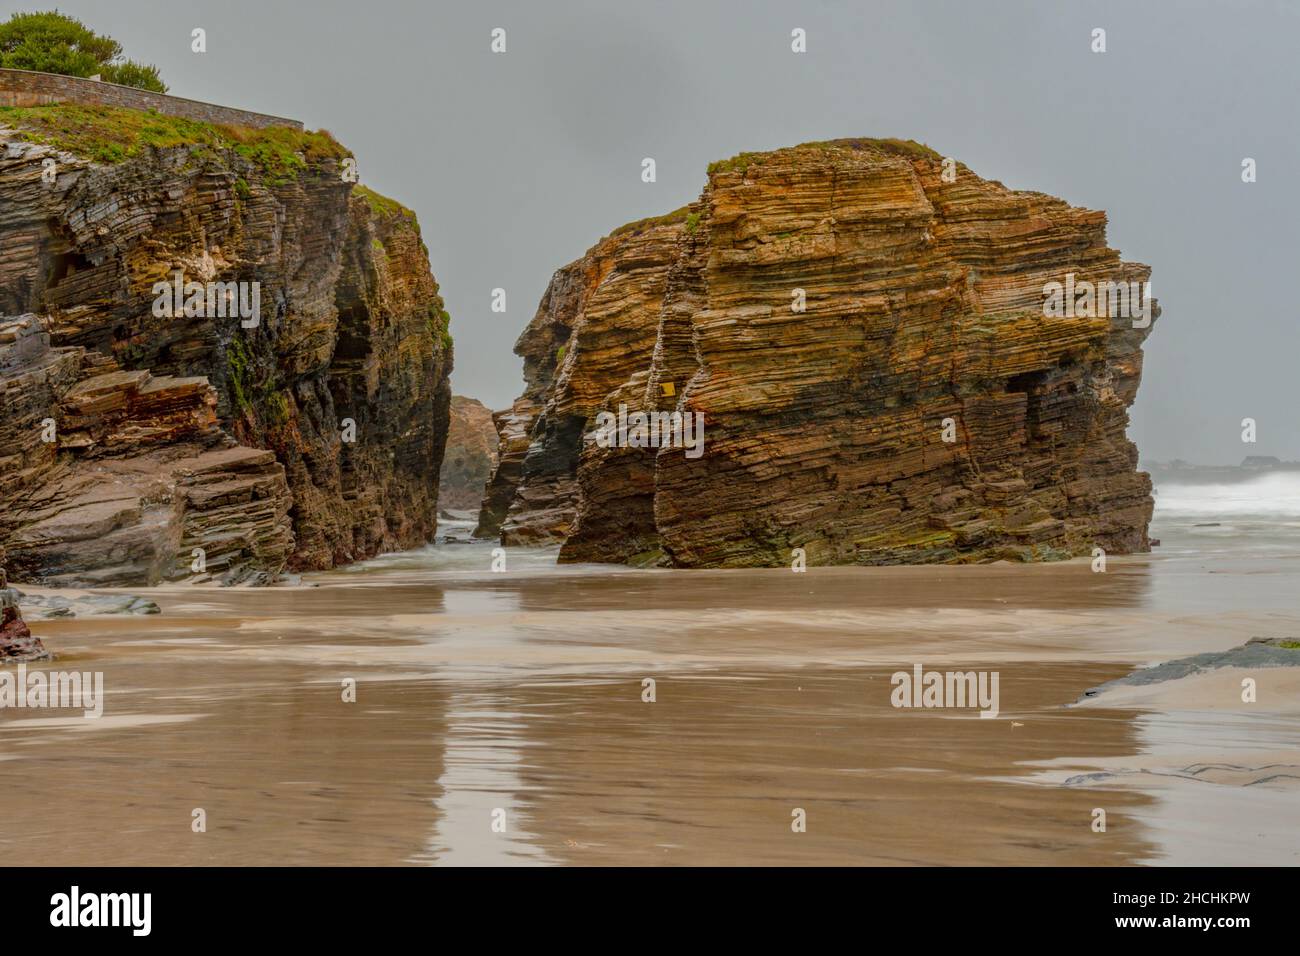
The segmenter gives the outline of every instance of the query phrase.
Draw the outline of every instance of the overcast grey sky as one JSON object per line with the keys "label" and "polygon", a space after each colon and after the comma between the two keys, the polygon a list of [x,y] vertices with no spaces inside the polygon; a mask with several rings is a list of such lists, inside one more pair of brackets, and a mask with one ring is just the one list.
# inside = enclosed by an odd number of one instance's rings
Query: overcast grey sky
{"label": "overcast grey sky", "polygon": [[[1248,453],[1300,458],[1300,336],[1294,287],[1300,261],[1300,61],[1300,0],[1117,0],[917,0],[795,3],[776,0],[525,0],[521,2],[406,0],[57,0],[58,8],[121,40],[129,57],[157,64],[174,94],[300,118],[310,127],[329,129],[357,154],[362,181],[416,209],[450,313],[457,351],[453,387],[498,409],[521,390],[521,366],[510,347],[536,307],[551,273],[621,223],[674,209],[698,196],[708,162],[740,152],[847,135],[915,138],[1014,188],[1037,189],[1110,214],[1109,239],[1129,259],[1148,263],[1164,314],[1147,343],[1145,373],[1130,432],[1147,459],[1182,457],[1208,463],[1235,462]],[[0,1],[0,13],[49,8],[56,3]],[[1258,183],[1242,184],[1239,163],[1248,156],[1258,160]],[[1242,418],[1258,419],[1258,444],[1240,442]],[[641,183],[640,159],[655,156],[659,181]],[[493,27],[507,29],[508,53],[489,52]],[[807,30],[808,53],[790,53],[790,30]],[[208,53],[190,53],[190,31],[206,28]],[[1092,28],[1107,29],[1108,53],[1089,51]],[[490,312],[492,288],[508,290],[508,312]]]}

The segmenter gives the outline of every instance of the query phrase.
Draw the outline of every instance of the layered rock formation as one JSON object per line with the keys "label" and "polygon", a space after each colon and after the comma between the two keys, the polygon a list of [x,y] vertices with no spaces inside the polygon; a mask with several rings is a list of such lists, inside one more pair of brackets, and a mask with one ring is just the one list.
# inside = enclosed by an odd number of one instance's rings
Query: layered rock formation
{"label": "layered rock formation", "polygon": [[491,411],[479,401],[461,396],[452,396],[446,445],[440,478],[439,505],[440,509],[478,510],[485,488],[497,463],[497,435]]}
{"label": "layered rock formation", "polygon": [[[0,555],[15,579],[58,584],[147,584],[199,575],[228,582],[269,580],[285,569],[318,569],[429,541],[436,530],[437,485],[447,426],[451,348],[447,319],[413,213],[341,176],[347,152],[325,134],[221,128],[101,107],[0,109]],[[158,289],[177,278],[227,292],[227,307],[160,299]],[[251,319],[235,307],[254,288],[261,308]]]}
{"label": "layered rock formation", "polygon": [[[912,142],[846,139],[739,157],[712,166],[700,201],[665,217],[624,227],[557,272],[515,351],[524,358],[526,391],[509,413],[499,416],[500,462],[482,507],[479,534],[499,534],[504,544],[562,543],[561,560],[623,562],[692,567],[788,565],[798,547],[810,564],[1042,560],[1087,553],[1097,546],[1116,553],[1147,551],[1151,486],[1125,433],[1150,323],[1119,315],[1048,317],[1044,289],[1072,274],[1080,281],[1145,283],[1150,271],[1105,245],[1105,213],[1076,208],[1047,195],[1009,190]],[[690,458],[681,447],[601,447],[595,432],[597,414],[619,407],[704,416],[704,454]]]}

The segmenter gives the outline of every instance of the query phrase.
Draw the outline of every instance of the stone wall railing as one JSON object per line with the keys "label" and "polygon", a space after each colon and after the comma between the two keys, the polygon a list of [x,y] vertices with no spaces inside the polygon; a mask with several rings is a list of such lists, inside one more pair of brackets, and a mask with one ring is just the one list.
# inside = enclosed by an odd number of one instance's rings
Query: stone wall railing
{"label": "stone wall railing", "polygon": [[22,70],[0,69],[0,106],[26,107],[62,103],[114,106],[138,110],[153,110],[161,114],[210,123],[258,128],[285,127],[302,130],[303,125],[300,121],[201,102],[90,79]]}

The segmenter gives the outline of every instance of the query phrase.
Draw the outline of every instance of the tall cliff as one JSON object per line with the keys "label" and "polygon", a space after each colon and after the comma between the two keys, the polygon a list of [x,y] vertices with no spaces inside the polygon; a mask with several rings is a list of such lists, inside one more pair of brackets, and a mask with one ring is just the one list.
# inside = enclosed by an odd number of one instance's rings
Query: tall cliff
{"label": "tall cliff", "polygon": [[[223,127],[111,107],[54,106],[0,110],[0,558],[15,579],[65,584],[138,584],[198,576],[230,582],[267,580],[285,569],[319,569],[431,540],[436,529],[437,481],[446,436],[452,354],[448,322],[414,214],[341,175],[349,153],[326,133]],[[187,285],[159,308],[161,285],[177,279],[201,290],[193,308]],[[254,319],[237,307],[255,293],[261,309]]]}
{"label": "tall cliff", "polygon": [[[479,533],[513,544],[561,543],[561,559],[697,567],[783,565],[801,547],[809,564],[1046,560],[1087,553],[1096,546],[1115,553],[1147,551],[1151,486],[1125,433],[1150,323],[1107,313],[1054,315],[1043,294],[1053,281],[1146,283],[1150,269],[1125,261],[1105,243],[1105,216],[1039,193],[1011,191],[913,142],[845,139],[737,157],[712,165],[701,199],[674,214],[625,226],[557,272],[515,350],[524,360],[526,391],[509,412],[497,414],[501,455],[481,510]],[[596,416],[622,406],[703,416],[703,453],[693,458],[681,447],[601,447]]]}

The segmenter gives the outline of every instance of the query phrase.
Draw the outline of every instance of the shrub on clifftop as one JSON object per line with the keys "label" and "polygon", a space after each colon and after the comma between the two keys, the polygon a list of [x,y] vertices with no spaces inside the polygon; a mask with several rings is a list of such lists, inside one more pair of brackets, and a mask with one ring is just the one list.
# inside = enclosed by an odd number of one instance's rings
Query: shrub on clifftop
{"label": "shrub on clifftop", "polygon": [[97,75],[106,81],[159,93],[168,92],[155,67],[122,59],[122,45],[110,37],[98,35],[75,18],[55,12],[19,13],[0,25],[0,67],[46,72],[86,78]]}

